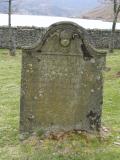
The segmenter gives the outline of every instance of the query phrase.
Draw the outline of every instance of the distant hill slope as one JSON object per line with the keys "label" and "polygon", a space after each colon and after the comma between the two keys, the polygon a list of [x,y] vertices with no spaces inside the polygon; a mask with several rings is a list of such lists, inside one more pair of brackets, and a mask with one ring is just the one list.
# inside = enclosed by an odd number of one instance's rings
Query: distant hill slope
{"label": "distant hill slope", "polygon": [[[112,5],[101,5],[103,6],[96,7],[96,8],[91,10],[91,11],[86,12],[80,15],[80,18],[89,19],[98,19],[108,21],[112,21],[113,19],[113,10]],[[120,15],[119,13],[118,20],[119,22],[120,20]]]}
{"label": "distant hill slope", "polygon": [[[56,16],[75,17],[80,15],[81,13],[86,11],[92,8],[93,8],[98,5],[98,1],[96,0],[91,0],[93,1],[88,0],[82,1],[84,0],[14,0],[12,4],[12,9],[13,13],[20,14],[38,15],[43,15]],[[0,12],[4,13],[8,13],[8,3],[3,1],[0,1]]]}

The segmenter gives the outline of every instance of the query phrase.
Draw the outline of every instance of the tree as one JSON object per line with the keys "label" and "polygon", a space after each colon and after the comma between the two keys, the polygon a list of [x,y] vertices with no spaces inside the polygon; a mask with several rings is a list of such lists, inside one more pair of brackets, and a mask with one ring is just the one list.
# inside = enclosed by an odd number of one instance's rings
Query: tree
{"label": "tree", "polygon": [[112,4],[113,8],[113,22],[112,26],[111,35],[109,46],[109,51],[112,52],[113,52],[114,46],[114,39],[115,35],[116,25],[118,17],[120,10],[120,0],[102,0],[106,3],[108,3]]}
{"label": "tree", "polygon": [[9,53],[11,56],[15,56],[16,52],[15,54],[16,50],[15,43],[15,39],[12,33],[11,22],[12,6],[12,0],[7,1],[9,2],[9,6],[8,15],[9,19],[8,17],[9,21],[8,19],[9,34]]}
{"label": "tree", "polygon": [[11,22],[12,7],[12,1],[16,1],[14,0],[4,0],[0,1],[0,3],[4,6],[2,7],[6,9],[3,11],[8,12],[8,24],[9,32],[8,39],[9,45],[8,43],[9,47],[9,53],[11,56],[15,56],[16,47],[15,46],[15,38],[12,31]]}
{"label": "tree", "polygon": [[113,52],[114,46],[114,37],[116,26],[118,15],[120,11],[120,0],[114,0],[112,1],[113,5],[113,9],[114,13],[113,11],[114,16],[113,14],[114,18],[113,16],[113,22],[111,36],[111,41],[109,47],[110,52]]}

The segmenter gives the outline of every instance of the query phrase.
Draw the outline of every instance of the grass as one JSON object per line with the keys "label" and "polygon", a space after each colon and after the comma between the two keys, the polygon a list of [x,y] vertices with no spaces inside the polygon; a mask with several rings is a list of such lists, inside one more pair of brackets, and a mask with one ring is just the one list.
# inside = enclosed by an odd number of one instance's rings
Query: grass
{"label": "grass", "polygon": [[18,52],[16,57],[10,57],[7,50],[0,50],[0,160],[114,160],[119,160],[120,158],[120,108],[119,110],[120,104],[120,77],[116,75],[120,70],[120,51],[118,50],[112,55],[107,56],[107,66],[110,67],[110,72],[105,72],[104,95],[104,102],[102,123],[107,129],[107,134],[109,130],[109,135],[102,140],[100,140],[97,138],[90,138],[86,135],[76,134],[71,134],[64,139],[56,140],[48,139],[42,140],[32,137],[28,140],[27,140],[20,144],[19,139],[19,106],[20,88],[21,56],[19,52]]}

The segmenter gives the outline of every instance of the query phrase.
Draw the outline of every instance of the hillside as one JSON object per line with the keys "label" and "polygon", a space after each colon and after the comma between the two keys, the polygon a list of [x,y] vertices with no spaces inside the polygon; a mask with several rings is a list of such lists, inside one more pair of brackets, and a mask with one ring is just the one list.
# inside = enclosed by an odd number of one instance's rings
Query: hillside
{"label": "hillside", "polygon": [[[96,7],[96,8],[84,13],[80,15],[80,18],[89,19],[97,19],[107,21],[112,21],[113,19],[113,10],[112,5],[101,5],[103,6]],[[118,21],[120,21],[120,14],[118,17]]]}
{"label": "hillside", "polygon": [[[12,3],[12,13],[20,14],[37,15],[43,15],[67,17],[74,17],[78,16],[82,13],[97,6],[98,4],[97,0],[92,0],[92,2],[90,2],[90,0],[83,1],[83,0],[48,0],[14,0]],[[8,13],[8,3],[3,1],[4,2],[0,1],[0,12],[4,13]]]}

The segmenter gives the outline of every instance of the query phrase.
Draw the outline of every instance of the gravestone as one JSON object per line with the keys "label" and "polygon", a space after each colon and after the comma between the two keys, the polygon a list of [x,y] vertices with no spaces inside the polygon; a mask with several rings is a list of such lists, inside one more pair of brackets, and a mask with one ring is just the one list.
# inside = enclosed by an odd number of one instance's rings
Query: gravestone
{"label": "gravestone", "polygon": [[27,133],[35,132],[38,130],[42,130],[45,132],[54,132],[76,130],[84,130],[89,132],[93,131],[99,131],[101,124],[101,117],[103,98],[103,82],[102,73],[105,63],[106,53],[98,51],[91,46],[88,41],[87,32],[81,27],[71,22],[61,22],[51,25],[45,34],[42,38],[38,43],[31,47],[27,47],[23,49],[22,62],[22,72],[21,93],[20,116],[20,129],[21,133]]}

